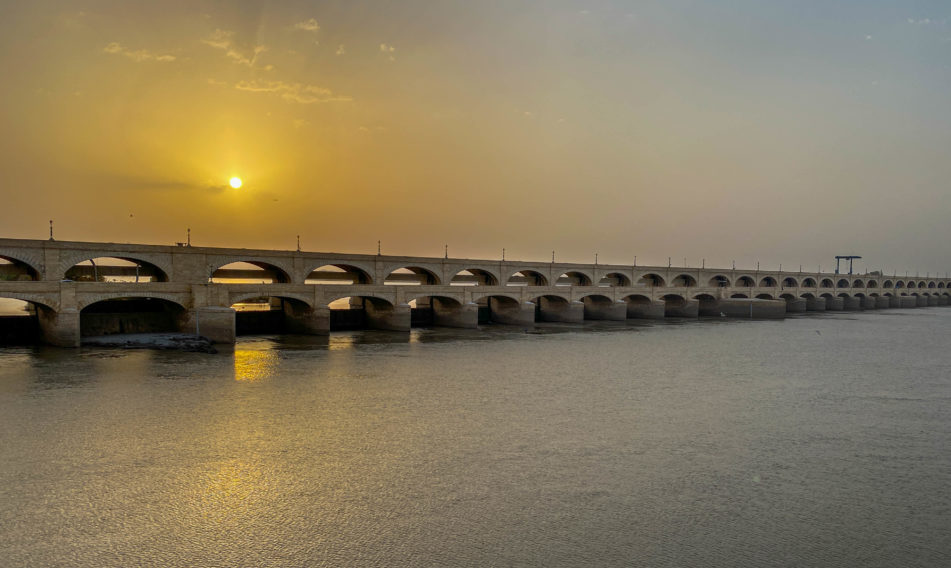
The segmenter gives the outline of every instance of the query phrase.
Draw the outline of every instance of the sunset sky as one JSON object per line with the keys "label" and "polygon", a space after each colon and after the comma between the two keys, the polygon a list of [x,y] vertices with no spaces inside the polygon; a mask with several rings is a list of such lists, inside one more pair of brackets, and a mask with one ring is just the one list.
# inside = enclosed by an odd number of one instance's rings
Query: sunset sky
{"label": "sunset sky", "polygon": [[[951,4],[946,1],[559,1],[347,1],[278,2],[0,2],[0,237],[47,238],[50,218],[60,239],[173,244],[191,227],[193,244],[293,249],[299,233],[305,250],[375,253],[378,238],[385,253],[442,256],[445,243],[453,256],[525,258],[584,261],[656,263],[730,265],[832,268],[834,254],[862,254],[857,268],[951,272]],[[228,185],[234,175],[244,180],[239,190]]]}

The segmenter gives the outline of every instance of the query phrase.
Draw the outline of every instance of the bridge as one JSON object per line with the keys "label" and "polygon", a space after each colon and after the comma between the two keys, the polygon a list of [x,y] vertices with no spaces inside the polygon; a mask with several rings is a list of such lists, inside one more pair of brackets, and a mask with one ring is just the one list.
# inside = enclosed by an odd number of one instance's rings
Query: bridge
{"label": "bridge", "polygon": [[[79,346],[82,336],[141,331],[195,331],[218,343],[233,343],[242,321],[266,316],[244,309],[257,308],[288,333],[323,334],[346,325],[407,332],[415,322],[436,326],[472,328],[491,323],[531,327],[537,322],[679,318],[719,316],[750,318],[782,318],[788,313],[834,310],[865,310],[950,305],[951,279],[890,276],[877,273],[846,275],[812,272],[646,266],[352,254],[293,251],[14,239],[0,239],[0,297],[28,302],[34,308],[42,341],[57,346]],[[341,304],[350,310],[331,309]]]}

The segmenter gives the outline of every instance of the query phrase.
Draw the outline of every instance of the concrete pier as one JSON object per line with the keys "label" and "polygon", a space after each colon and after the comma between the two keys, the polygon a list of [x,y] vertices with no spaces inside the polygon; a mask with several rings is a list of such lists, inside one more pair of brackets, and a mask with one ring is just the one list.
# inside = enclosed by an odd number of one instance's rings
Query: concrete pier
{"label": "concrete pier", "polygon": [[661,301],[649,301],[645,302],[627,302],[627,317],[630,319],[664,319],[665,315],[665,304]]}
{"label": "concrete pier", "polygon": [[722,314],[732,318],[751,319],[781,319],[785,317],[787,306],[787,302],[783,300],[745,299],[721,299],[719,303],[719,307]]}
{"label": "concrete pier", "polygon": [[845,311],[858,311],[862,309],[861,299],[857,297],[848,296],[837,298],[842,300],[843,304],[842,309]]}
{"label": "concrete pier", "polygon": [[899,296],[888,296],[889,304],[889,308],[899,308],[903,307],[901,300]]}
{"label": "concrete pier", "polygon": [[538,307],[539,321],[546,322],[581,323],[585,320],[585,306],[583,302],[575,301],[570,302],[560,299],[551,299],[544,297],[538,298]]}
{"label": "concrete pier", "polygon": [[879,296],[875,298],[876,309],[885,309],[890,308],[890,298],[882,296]]}
{"label": "concrete pier", "polygon": [[[80,329],[80,314],[78,309],[63,309],[58,312],[38,305],[37,312],[38,322],[42,338],[46,344],[61,347],[79,347],[81,342]],[[232,329],[232,342],[234,337]]]}
{"label": "concrete pier", "polygon": [[861,308],[864,310],[870,310],[877,309],[876,297],[866,296],[861,298]]}
{"label": "concrete pier", "polygon": [[395,306],[381,301],[375,301],[371,298],[368,298],[364,305],[366,317],[367,326],[372,329],[376,329],[394,331],[409,331],[411,328],[411,308],[409,304],[400,304]]}
{"label": "concrete pier", "polygon": [[928,298],[925,296],[920,296],[922,295],[915,297],[916,299],[916,305],[919,307],[927,307],[928,305]]}
{"label": "concrete pier", "polygon": [[814,298],[806,298],[807,306],[807,311],[814,312],[821,312],[826,311],[826,298]]}
{"label": "concrete pier", "polygon": [[474,329],[478,327],[478,305],[471,302],[464,304],[460,304],[457,302],[436,297],[432,299],[431,304],[433,312],[433,323],[435,326],[456,328],[469,328]]}
{"label": "concrete pier", "polygon": [[792,300],[786,300],[786,313],[802,313],[807,312],[807,300],[803,298]]}
{"label": "concrete pier", "polygon": [[840,311],[844,310],[844,305],[845,303],[842,297],[838,297],[834,298],[826,298],[826,311]]}
{"label": "concrete pier", "polygon": [[535,304],[531,302],[519,302],[506,298],[491,297],[488,301],[490,312],[490,321],[498,324],[522,326],[528,328],[534,327],[535,319]]}
{"label": "concrete pier", "polygon": [[584,319],[589,320],[623,321],[627,319],[627,305],[623,302],[615,302],[608,299],[603,299],[589,296],[584,299],[583,307]]}
{"label": "concrete pier", "polygon": [[900,300],[900,308],[912,308],[917,307],[917,298],[913,296],[901,296],[897,298]]}
{"label": "concrete pier", "polygon": [[684,318],[697,318],[699,315],[699,301],[695,300],[691,300],[684,302],[665,302],[665,317]]}
{"label": "concrete pier", "polygon": [[937,296],[928,296],[927,299],[927,305],[930,306],[937,306],[939,305]]}

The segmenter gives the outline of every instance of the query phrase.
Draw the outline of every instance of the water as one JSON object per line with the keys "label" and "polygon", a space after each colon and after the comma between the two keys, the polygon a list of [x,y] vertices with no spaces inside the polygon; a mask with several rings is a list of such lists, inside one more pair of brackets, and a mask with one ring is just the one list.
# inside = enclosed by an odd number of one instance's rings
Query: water
{"label": "water", "polygon": [[329,339],[249,338],[219,355],[168,352],[10,348],[0,350],[0,556],[5,566],[939,566],[951,561],[950,356],[947,347],[951,310],[933,308],[799,317],[777,322],[722,321],[545,327],[540,335],[497,327],[484,331],[415,330],[410,336],[373,331],[336,334]]}

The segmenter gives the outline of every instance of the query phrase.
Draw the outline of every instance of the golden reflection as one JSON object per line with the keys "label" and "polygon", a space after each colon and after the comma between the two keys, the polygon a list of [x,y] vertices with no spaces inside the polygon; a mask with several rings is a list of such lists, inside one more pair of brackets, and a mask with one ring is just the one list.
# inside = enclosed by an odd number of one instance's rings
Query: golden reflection
{"label": "golden reflection", "polygon": [[328,349],[332,351],[341,350],[348,350],[353,348],[357,343],[356,336],[353,334],[342,334],[340,335],[331,335],[329,338]]}
{"label": "golden reflection", "polygon": [[278,355],[274,350],[246,350],[236,349],[234,353],[234,364],[235,380],[252,382],[267,379],[274,375],[279,364]]}
{"label": "golden reflection", "polygon": [[235,459],[220,464],[218,470],[206,472],[200,491],[200,514],[210,521],[223,522],[233,517],[243,514],[259,500],[267,489],[268,483],[260,464],[256,462],[247,462]]}

